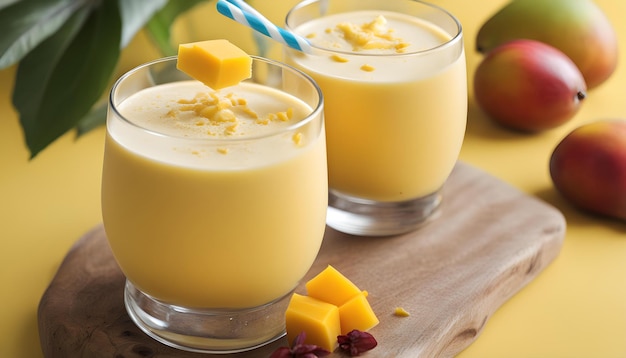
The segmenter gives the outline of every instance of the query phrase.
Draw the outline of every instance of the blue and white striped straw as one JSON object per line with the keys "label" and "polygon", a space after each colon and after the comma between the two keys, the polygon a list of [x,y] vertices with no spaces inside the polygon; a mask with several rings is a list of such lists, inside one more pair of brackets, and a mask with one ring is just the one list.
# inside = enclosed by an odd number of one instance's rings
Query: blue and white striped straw
{"label": "blue and white striped straw", "polygon": [[281,43],[299,51],[307,53],[311,53],[311,46],[307,40],[293,33],[275,25],[243,0],[217,0],[217,9],[219,13],[239,23],[249,27],[256,31],[265,35]]}

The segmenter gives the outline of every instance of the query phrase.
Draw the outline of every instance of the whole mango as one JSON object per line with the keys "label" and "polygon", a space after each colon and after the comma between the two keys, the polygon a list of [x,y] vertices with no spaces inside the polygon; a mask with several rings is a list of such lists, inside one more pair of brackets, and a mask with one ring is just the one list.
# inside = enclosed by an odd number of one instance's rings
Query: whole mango
{"label": "whole mango", "polygon": [[592,213],[626,220],[626,119],[602,119],[583,125],[575,129],[562,139],[552,153],[549,166],[551,177],[556,188],[562,196],[577,207]]}
{"label": "whole mango", "polygon": [[616,33],[603,11],[591,0],[513,0],[503,7],[485,22],[479,30],[476,40],[477,51],[485,53],[506,42],[516,39],[532,39],[546,43],[561,50],[577,65],[584,77],[588,88],[595,88],[609,78],[616,68],[618,60],[618,45]]}
{"label": "whole mango", "polygon": [[550,129],[559,126],[574,116],[586,94],[586,85],[581,73],[576,66],[565,54],[551,46],[532,40],[514,40],[498,47],[489,52],[478,66],[474,74],[474,97],[479,106],[494,120],[507,127],[523,131],[534,132]]}

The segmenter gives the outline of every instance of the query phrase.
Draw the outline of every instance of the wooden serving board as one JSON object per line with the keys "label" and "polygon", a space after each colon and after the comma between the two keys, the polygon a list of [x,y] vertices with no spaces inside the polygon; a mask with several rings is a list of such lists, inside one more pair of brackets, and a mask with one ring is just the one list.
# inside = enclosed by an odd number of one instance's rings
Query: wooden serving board
{"label": "wooden serving board", "polygon": [[[561,213],[552,207],[464,163],[459,162],[444,189],[444,203],[440,217],[417,231],[397,236],[373,238],[346,235],[328,228],[318,257],[304,282],[331,264],[369,294],[368,298],[381,323],[370,331],[380,344],[365,357],[451,357],[463,350],[477,338],[490,317],[500,306],[533,279],[558,255],[565,233],[565,222]],[[211,355],[184,352],[167,347],[151,339],[136,328],[126,313],[123,303],[124,278],[113,258],[102,227],[98,226],[79,240],[68,254],[41,300],[38,315],[41,344],[45,357],[207,357]],[[265,347],[245,353],[228,355],[234,357],[268,357],[277,347],[289,345],[284,338]],[[409,317],[393,316],[395,307],[402,307],[410,313]],[[330,357],[342,357],[336,351]],[[302,285],[297,291],[304,292]]]}

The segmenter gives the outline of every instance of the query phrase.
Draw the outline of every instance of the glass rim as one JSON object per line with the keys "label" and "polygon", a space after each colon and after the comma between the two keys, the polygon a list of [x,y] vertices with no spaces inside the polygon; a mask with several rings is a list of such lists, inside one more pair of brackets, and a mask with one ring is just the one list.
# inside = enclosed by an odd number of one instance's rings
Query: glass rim
{"label": "glass rim", "polygon": [[[317,94],[319,100],[317,104],[307,116],[296,123],[263,134],[240,137],[220,137],[216,138],[210,137],[206,138],[188,137],[177,135],[167,134],[141,125],[121,114],[118,109],[118,105],[122,102],[116,104],[114,98],[120,85],[131,76],[142,70],[152,66],[177,60],[177,56],[173,55],[152,60],[141,64],[125,72],[114,82],[109,93],[108,100],[108,110],[113,111],[114,115],[125,123],[147,134],[165,138],[172,138],[183,141],[192,142],[200,142],[204,144],[213,143],[219,144],[232,143],[243,143],[277,136],[286,133],[294,131],[313,122],[316,118],[323,117],[324,98],[320,87],[310,76],[294,67],[285,63],[255,55],[249,55],[254,61],[258,61],[290,70],[311,84]],[[269,86],[271,88],[276,89],[293,96],[279,88]],[[179,81],[170,81],[162,84],[177,82]],[[189,80],[198,81],[189,76]],[[155,84],[147,88],[153,87],[159,84]],[[107,127],[109,122],[107,117]],[[213,90],[209,86],[208,89]]]}
{"label": "glass rim", "polygon": [[[451,46],[461,41],[463,34],[463,28],[459,19],[447,10],[440,6],[426,1],[418,0],[405,0],[412,2],[419,3],[423,5],[439,11],[444,14],[453,21],[456,26],[457,31],[450,39],[436,46],[425,49],[402,53],[390,53],[386,54],[374,53],[363,53],[341,50],[335,50],[325,47],[318,46],[312,43],[309,44],[315,51],[338,54],[349,56],[362,57],[406,57],[429,53]],[[289,24],[289,19],[292,13],[300,9],[313,3],[318,3],[327,0],[303,0],[291,8],[287,13],[285,20],[285,27],[290,31],[295,32],[294,27]]]}

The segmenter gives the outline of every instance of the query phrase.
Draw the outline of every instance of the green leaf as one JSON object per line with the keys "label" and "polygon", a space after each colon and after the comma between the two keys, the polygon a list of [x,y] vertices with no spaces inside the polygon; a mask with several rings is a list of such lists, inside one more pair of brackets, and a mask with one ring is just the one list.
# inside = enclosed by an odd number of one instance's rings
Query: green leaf
{"label": "green leaf", "polygon": [[177,48],[172,46],[171,42],[170,27],[178,16],[200,3],[208,1],[206,0],[170,0],[166,6],[158,12],[153,17],[148,23],[146,28],[153,41],[160,51],[165,56],[171,56],[177,54]]}
{"label": "green leaf", "polygon": [[6,7],[16,2],[21,1],[19,0],[0,0],[0,10],[1,10]]}
{"label": "green leaf", "polygon": [[[155,13],[166,5],[167,0],[119,0],[120,12],[122,24],[121,49],[125,48],[135,35],[139,31],[143,28],[148,21]],[[78,122],[76,126],[77,132],[77,136],[81,136],[98,127],[106,123],[106,118],[108,102],[104,101],[103,103],[97,104],[84,116]]]}
{"label": "green leaf", "polygon": [[122,30],[121,47],[124,48],[130,42],[137,32],[141,30],[154,14],[161,9],[167,4],[167,0],[119,0],[122,23]]}
{"label": "green leaf", "polygon": [[[87,114],[107,86],[115,68],[120,52],[121,26],[121,18],[117,1],[104,0],[91,12],[85,21],[80,21],[90,9],[80,9],[61,29],[26,56],[20,63],[16,76],[16,84],[13,95],[13,103],[20,114],[20,119],[32,158],[61,135],[75,127],[81,118]],[[83,26],[77,30],[82,22]]]}
{"label": "green leaf", "polygon": [[0,12],[0,54],[0,69],[5,68],[19,61],[30,51],[58,30],[76,11],[92,1],[86,0],[30,0],[28,1],[17,1],[3,8]]}
{"label": "green leaf", "polygon": [[78,11],[61,27],[59,31],[42,43],[26,56],[19,64],[15,79],[15,85],[13,93],[13,102],[23,118],[22,123],[27,126],[26,131],[34,130],[33,126],[29,126],[29,118],[36,116],[40,105],[47,93],[47,84],[50,80],[51,76],[64,53],[80,30],[87,19],[91,10],[87,8],[83,8]]}
{"label": "green leaf", "polygon": [[108,101],[103,101],[103,102],[93,107],[88,114],[80,119],[76,126],[77,132],[77,136],[81,136],[98,127],[106,123],[106,118],[108,106]]}

